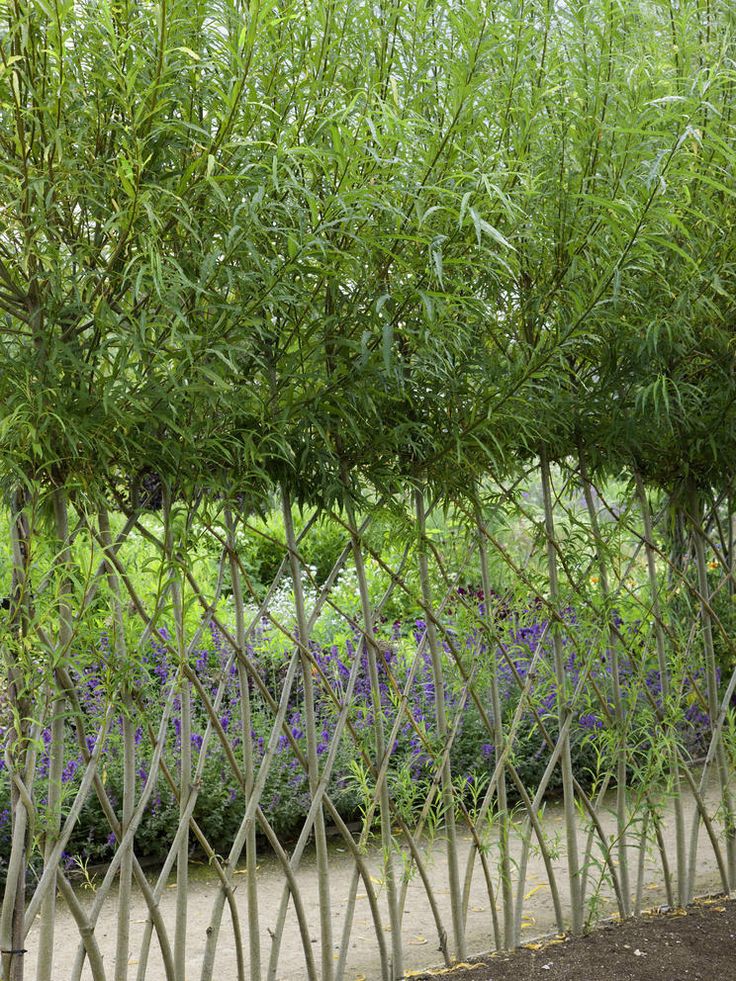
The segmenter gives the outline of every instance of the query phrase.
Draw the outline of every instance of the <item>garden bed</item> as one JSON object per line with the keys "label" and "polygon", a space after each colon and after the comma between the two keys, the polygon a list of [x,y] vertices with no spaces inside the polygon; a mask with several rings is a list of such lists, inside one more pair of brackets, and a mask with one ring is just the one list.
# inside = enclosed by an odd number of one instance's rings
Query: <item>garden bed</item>
{"label": "garden bed", "polygon": [[417,975],[426,980],[450,977],[455,981],[548,981],[592,981],[709,981],[713,978],[732,979],[736,976],[733,953],[736,936],[736,901],[717,896],[697,901],[686,909],[662,909],[620,924],[607,924],[580,938],[555,938],[526,946],[510,953],[497,953],[442,972]]}

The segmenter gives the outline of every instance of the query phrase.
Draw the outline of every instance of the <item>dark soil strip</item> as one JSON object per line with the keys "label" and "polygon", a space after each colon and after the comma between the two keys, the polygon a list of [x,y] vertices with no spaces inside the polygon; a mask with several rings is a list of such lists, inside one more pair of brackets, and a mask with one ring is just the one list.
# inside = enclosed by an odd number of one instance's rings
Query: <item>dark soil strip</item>
{"label": "dark soil strip", "polygon": [[616,925],[603,926],[583,938],[545,941],[528,945],[510,953],[499,953],[435,974],[419,975],[427,981],[559,981],[736,981],[736,900],[710,898],[697,902],[686,909],[658,912]]}

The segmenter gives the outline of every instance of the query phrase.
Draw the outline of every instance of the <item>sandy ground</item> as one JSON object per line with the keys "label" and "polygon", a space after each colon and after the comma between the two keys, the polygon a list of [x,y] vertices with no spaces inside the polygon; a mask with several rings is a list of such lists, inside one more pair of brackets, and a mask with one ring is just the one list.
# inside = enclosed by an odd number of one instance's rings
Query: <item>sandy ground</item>
{"label": "sandy ground", "polygon": [[[441,965],[437,932],[421,879],[416,874],[410,882],[402,925],[402,941],[406,974]],[[186,977],[176,981],[194,981],[199,978],[212,905],[219,885],[209,868],[194,866],[190,875]],[[374,925],[362,883],[358,888],[354,922],[350,938],[345,977],[351,981],[380,979],[380,965]],[[522,926],[522,943],[556,930],[548,880],[540,854],[533,849],[529,861]],[[284,880],[276,860],[265,854],[257,870],[262,957],[266,965]],[[468,909],[466,935],[468,954],[481,954],[493,946],[491,911],[480,863],[476,861]],[[353,872],[353,861],[336,839],[331,845],[331,910],[335,949],[333,955],[337,962],[347,896]],[[439,909],[453,949],[445,842],[439,839],[425,849],[428,872]],[[305,853],[297,877],[310,927],[316,965],[320,964],[319,905],[314,853]],[[290,906],[276,977],[285,981],[299,981],[307,977],[303,950],[295,916]],[[54,981],[69,980],[79,941],[77,928],[65,906],[59,900]],[[554,851],[558,886],[566,913],[569,899],[566,868],[564,825],[559,805],[547,806],[543,819],[545,833]],[[113,975],[117,926],[117,895],[113,892],[105,903],[95,931],[108,977]],[[646,852],[643,877],[642,908],[654,907],[666,902],[661,865],[656,850],[650,844]],[[237,974],[232,927],[226,906],[218,947],[214,981],[235,981]],[[705,833],[701,828],[696,894],[704,894],[721,889],[716,863]],[[139,892],[134,894],[128,977],[137,977],[139,944],[148,912]],[[369,851],[367,858],[380,902],[389,950],[390,944],[380,851]],[[173,878],[163,893],[160,908],[172,938],[177,885]],[[610,916],[617,909],[610,886],[603,881],[596,905],[596,917]],[[154,937],[145,978],[149,981],[162,981],[165,977],[159,951]],[[242,930],[247,925],[245,870],[236,875],[238,904]],[[28,979],[35,976],[37,923],[28,935],[26,962]],[[670,863],[675,865],[672,814],[665,814],[664,832]],[[461,871],[470,847],[469,837],[458,841]],[[92,888],[80,885],[77,893],[86,907],[92,900]],[[606,834],[613,834],[614,820],[609,811],[601,814]],[[631,863],[634,890],[639,850],[632,843]],[[493,870],[496,854],[491,839],[487,858]],[[514,858],[520,854],[521,840],[516,834],[513,844]],[[686,806],[689,827],[693,807],[690,801]],[[93,977],[85,964],[83,981]],[[579,833],[581,855],[586,835]],[[247,958],[247,936],[243,942]]]}

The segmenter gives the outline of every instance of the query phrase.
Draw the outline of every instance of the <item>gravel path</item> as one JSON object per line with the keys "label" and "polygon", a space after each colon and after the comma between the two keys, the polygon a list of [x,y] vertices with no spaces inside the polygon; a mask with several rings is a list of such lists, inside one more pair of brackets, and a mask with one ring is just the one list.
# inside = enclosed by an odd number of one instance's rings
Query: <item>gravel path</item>
{"label": "gravel path", "polygon": [[[409,884],[402,934],[406,973],[410,974],[441,965],[437,933],[421,880],[416,875]],[[194,866],[190,875],[187,975],[178,981],[198,981],[211,909],[219,884],[209,869]],[[347,981],[380,979],[380,965],[373,924],[364,890],[359,886],[346,970]],[[525,895],[522,943],[556,931],[550,893],[540,855],[531,851]],[[274,925],[284,881],[276,860],[266,854],[257,870],[263,958],[266,962],[270,948],[270,931]],[[480,954],[492,946],[491,912],[480,866],[476,861],[467,917],[467,942],[470,953]],[[344,913],[353,870],[352,858],[335,842],[331,847],[332,917],[337,960]],[[301,981],[307,976],[295,914],[290,906],[277,977],[286,981]],[[79,935],[72,918],[60,900],[54,977],[60,981],[70,978]],[[317,882],[313,853],[306,853],[297,876],[312,934],[316,962],[319,966],[319,935]],[[450,901],[443,841],[438,840],[426,849],[428,871],[446,928],[451,929]],[[546,809],[543,820],[546,836],[558,848],[555,863],[562,902],[566,907],[568,900],[564,855],[564,828],[561,809],[553,804]],[[109,977],[114,964],[117,908],[117,898],[114,892],[104,907],[95,932]],[[658,855],[650,848],[646,857],[642,902],[643,908],[656,907],[666,902]],[[235,947],[227,910],[220,935],[215,974],[216,981],[233,981],[236,977]],[[716,864],[703,831],[696,890],[699,895],[720,891]],[[136,976],[139,944],[148,912],[139,894],[135,892],[131,934],[130,979]],[[384,929],[388,926],[379,852],[373,849],[367,857],[385,918]],[[171,880],[160,903],[164,921],[173,929],[177,882]],[[609,886],[603,882],[597,900],[598,917],[610,916],[617,909]],[[147,981],[165,981],[161,960],[154,938],[146,977]],[[36,924],[27,939],[27,978],[35,977]],[[241,926],[247,923],[245,901],[245,869],[236,874]],[[666,814],[664,832],[670,856],[674,855],[671,817]],[[464,870],[470,840],[460,838],[460,868]],[[92,888],[82,885],[77,892],[84,905],[91,903]],[[607,812],[601,817],[607,834],[613,834],[614,817]],[[514,856],[519,856],[521,842],[517,836],[513,844]],[[692,815],[692,802],[688,802],[685,813]],[[84,981],[92,977],[85,965]],[[637,855],[632,853],[632,868],[636,867]],[[492,866],[493,849],[488,855]]]}

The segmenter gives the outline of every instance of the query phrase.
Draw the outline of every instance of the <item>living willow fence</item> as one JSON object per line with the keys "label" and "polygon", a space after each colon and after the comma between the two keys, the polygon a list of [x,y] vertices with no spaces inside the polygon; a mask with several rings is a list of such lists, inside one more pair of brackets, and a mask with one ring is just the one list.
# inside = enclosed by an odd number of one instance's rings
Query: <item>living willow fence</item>
{"label": "living willow fence", "polygon": [[[622,918],[642,908],[653,855],[667,903],[681,906],[699,889],[698,865],[707,848],[725,893],[736,877],[733,798],[734,392],[734,13],[731,3],[504,3],[47,3],[5,2],[0,37],[0,435],[5,547],[1,554],[4,764],[0,776],[4,887],[0,923],[3,979],[58,978],[62,960],[71,978],[212,978],[227,947],[238,979],[280,976],[286,925],[295,917],[306,977],[346,977],[358,903],[368,903],[376,978],[405,976],[407,893],[419,882],[436,946],[445,963],[522,938],[531,863],[539,861],[557,930],[580,933],[610,893]],[[331,569],[313,570],[309,550],[325,521],[343,536]],[[253,576],[254,534],[282,561],[270,586]],[[277,908],[266,908],[257,864],[268,855],[283,882]],[[191,863],[204,860],[217,883],[204,921]],[[90,894],[73,874],[91,853],[106,858]],[[476,889],[488,895],[483,938],[468,929]],[[551,837],[542,810],[560,800],[564,842]],[[212,820],[200,802],[215,773],[222,789]],[[348,862],[349,887],[336,912],[334,869]],[[165,806],[167,832],[152,844],[149,817]],[[288,831],[279,824],[276,783],[292,808]],[[299,873],[315,856],[316,904]],[[414,629],[390,621],[397,606],[414,612]],[[174,916],[163,901],[175,875]],[[79,840],[92,823],[105,841]]]}
{"label": "living willow fence", "polygon": [[[654,848],[668,904],[683,905],[693,898],[705,829],[724,893],[732,889],[736,864],[732,794],[734,673],[718,678],[713,632],[724,627],[713,610],[714,594],[730,585],[729,557],[711,538],[723,529],[723,508],[694,494],[679,512],[688,525],[688,565],[662,550],[643,485],[613,510],[590,484],[582,461],[562,479],[540,464],[541,514],[528,517],[539,529],[522,567],[488,524],[489,502],[483,489],[463,503],[462,565],[450,569],[425,529],[434,504],[422,489],[397,502],[416,541],[397,568],[386,568],[387,592],[376,602],[367,583],[366,564],[382,558],[366,545],[370,514],[359,522],[349,501],[335,516],[345,531],[345,546],[320,590],[310,589],[311,572],[301,557],[314,523],[295,533],[289,492],[283,491],[283,563],[255,613],[239,543],[244,514],[231,502],[180,501],[164,486],[159,517],[131,508],[114,537],[107,509],[92,514],[72,506],[60,490],[47,502],[57,537],[48,573],[34,582],[34,527],[41,501],[25,500],[12,513],[13,576],[7,654],[5,778],[11,783],[13,822],[2,914],[4,971],[17,978],[23,950],[34,957],[38,977],[54,976],[54,951],[69,950],[71,920],[79,931],[69,977],[80,977],[86,959],[92,977],[191,977],[188,948],[199,950],[201,978],[212,978],[220,944],[235,945],[237,977],[278,977],[282,935],[290,903],[298,921],[307,977],[344,977],[358,889],[371,908],[376,977],[402,977],[406,938],[402,925],[408,883],[420,877],[438,948],[448,964],[469,954],[465,936],[473,876],[487,892],[486,946],[510,947],[520,943],[530,850],[539,849],[558,932],[580,932],[604,882],[623,918],[643,908],[644,854]],[[93,796],[108,825],[112,856],[89,900],[75,887],[66,849],[85,805]],[[194,817],[207,763],[214,753],[237,812],[228,855],[220,855]],[[284,845],[264,812],[264,791],[274,766],[289,767],[309,799],[297,837]],[[179,808],[175,830],[155,876],[141,868],[135,837],[160,785],[167,784]],[[420,613],[412,654],[402,663],[376,628],[393,590],[410,590]],[[420,748],[424,786],[421,803],[406,811],[392,793],[391,769],[406,731]],[[471,795],[466,772],[453,773],[451,761],[471,709],[489,749],[487,780]],[[347,827],[331,778],[344,749],[362,765],[363,789],[359,827]],[[509,625],[515,596],[494,590],[489,571],[502,560],[535,602],[537,631],[531,640]],[[141,595],[126,557],[137,532],[160,555],[161,583],[149,602]],[[355,643],[332,660],[310,637],[321,608],[327,605],[344,617]],[[279,908],[259,908],[259,875],[247,874],[241,899],[237,878],[266,854],[274,855],[284,882]],[[667,571],[694,599],[691,631],[676,634],[662,605]],[[331,872],[337,856],[326,840],[329,826],[352,861],[352,879],[339,921],[333,919]],[[221,553],[215,585],[203,584],[188,560],[195,522]],[[188,874],[195,854],[206,856],[216,883],[206,917],[190,908]],[[545,796],[558,770],[564,816],[563,869],[541,812]],[[574,765],[570,742],[591,720],[600,755],[596,774]],[[315,850],[320,924],[305,901],[297,874],[308,844]],[[525,724],[538,733],[546,764],[536,785],[522,776]],[[282,636],[284,654],[276,677],[253,647],[264,625]],[[361,612],[341,610],[333,584],[346,563],[354,569]],[[295,615],[287,625],[272,600],[281,576],[290,580]],[[97,935],[99,916],[116,891],[115,942]],[[640,612],[641,628],[630,632],[615,611],[626,595]],[[220,639],[216,667],[202,663],[203,634],[215,629]],[[92,611],[105,634],[86,655],[80,649]],[[695,759],[682,722],[696,708],[701,756]],[[446,857],[440,879],[427,866],[428,844],[440,840]],[[173,872],[176,876],[175,916],[164,918],[159,902]],[[480,593],[457,587],[475,551]],[[572,518],[588,535],[557,535],[558,521]],[[706,554],[723,567],[721,586],[714,586]],[[122,760],[120,784],[106,781],[114,757]],[[431,686],[431,720],[415,693]],[[83,771],[70,790],[69,760],[79,760]],[[650,577],[635,588],[632,567],[639,562]],[[266,719],[265,738],[255,739],[254,714]],[[368,863],[372,848],[383,866],[380,879]],[[570,484],[586,503],[573,509]],[[667,820],[675,830],[666,845],[662,829]],[[219,602],[225,581],[231,594],[225,607]],[[437,893],[449,885],[449,910]]]}

